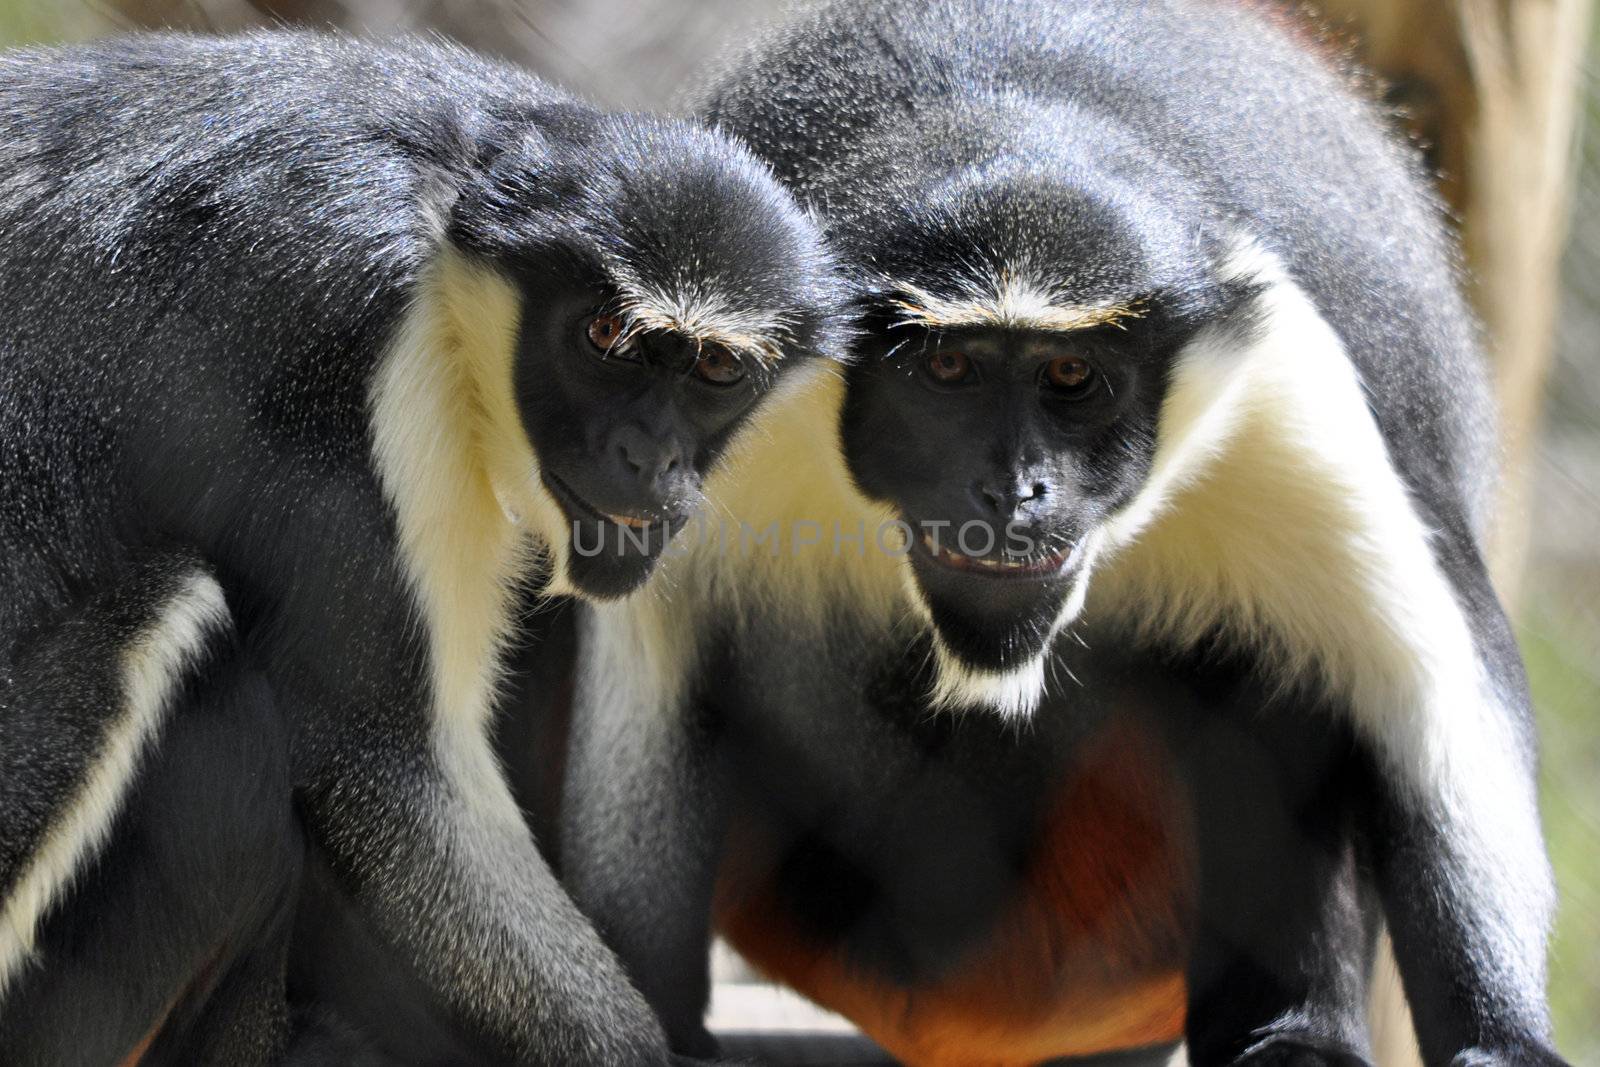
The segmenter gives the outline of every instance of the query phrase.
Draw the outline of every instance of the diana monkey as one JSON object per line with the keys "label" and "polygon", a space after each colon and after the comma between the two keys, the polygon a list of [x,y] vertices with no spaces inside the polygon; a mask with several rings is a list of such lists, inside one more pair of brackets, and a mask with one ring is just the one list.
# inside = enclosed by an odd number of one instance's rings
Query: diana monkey
{"label": "diana monkey", "polygon": [[0,1062],[261,1063],[283,1047],[284,924],[299,861],[298,824],[390,952],[427,985],[487,1058],[520,1063],[664,1064],[667,1044],[649,1007],[553,879],[520,817],[487,741],[511,600],[542,555],[555,591],[611,600],[639,586],[697,501],[701,479],[751,406],[829,339],[834,276],[815,227],[760,162],[726,138],[679,121],[600,113],[525,75],[444,46],[260,34],[231,40],[154,36],[0,58],[0,643]]}
{"label": "diana monkey", "polygon": [[[1199,0],[842,0],[783,29],[714,86],[705,114],[761,151],[825,225],[860,294],[852,361],[769,414],[709,492],[750,537],[713,539],[663,571],[675,595],[634,612],[588,608],[563,812],[563,877],[687,1050],[711,1047],[701,1024],[709,916],[762,968],[851,1017],[906,1063],[1010,1066],[1186,1039],[1191,1063],[1362,1063],[1371,1057],[1363,1009],[1377,921],[1388,924],[1428,1064],[1554,1064],[1544,986],[1552,889],[1534,799],[1534,741],[1523,667],[1479,550],[1495,456],[1486,374],[1445,226],[1422,171],[1349,78],[1268,6]],[[677,828],[678,843],[643,853],[628,846],[643,826]]]}

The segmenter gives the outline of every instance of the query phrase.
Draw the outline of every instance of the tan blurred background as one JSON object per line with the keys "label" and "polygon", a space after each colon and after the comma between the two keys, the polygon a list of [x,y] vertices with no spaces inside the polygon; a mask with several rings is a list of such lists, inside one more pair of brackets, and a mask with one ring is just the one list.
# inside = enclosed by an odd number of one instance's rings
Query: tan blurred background
{"label": "tan blurred background", "polygon": [[[1388,79],[1389,93],[1444,174],[1443,188],[1460,217],[1476,278],[1475,293],[1488,325],[1507,422],[1508,486],[1494,555],[1503,589],[1513,600],[1544,735],[1544,816],[1563,901],[1552,956],[1552,989],[1560,1047],[1576,1064],[1600,1067],[1600,97],[1586,0],[1321,0],[1333,27]],[[378,35],[429,29],[530,67],[605,104],[663,110],[706,64],[778,14],[777,0],[0,0],[0,46],[80,39],[124,28],[168,26],[225,32],[276,22],[298,22]]]}

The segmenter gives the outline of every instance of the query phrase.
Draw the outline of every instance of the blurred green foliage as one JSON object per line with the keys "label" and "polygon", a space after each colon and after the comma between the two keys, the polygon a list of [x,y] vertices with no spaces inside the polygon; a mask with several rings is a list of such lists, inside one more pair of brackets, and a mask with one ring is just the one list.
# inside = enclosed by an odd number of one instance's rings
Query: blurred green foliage
{"label": "blurred green foliage", "polygon": [[1592,617],[1554,616],[1551,607],[1537,606],[1528,612],[1531,621],[1522,628],[1521,637],[1541,724],[1543,747],[1542,805],[1548,841],[1557,875],[1561,902],[1552,950],[1552,1001],[1561,1049],[1577,1064],[1600,1065],[1600,728],[1600,679],[1595,671],[1600,642]]}
{"label": "blurred green foliage", "polygon": [[0,45],[9,46],[57,41],[78,35],[86,25],[88,13],[79,9],[80,5],[69,0],[53,4],[47,0],[0,0]]}

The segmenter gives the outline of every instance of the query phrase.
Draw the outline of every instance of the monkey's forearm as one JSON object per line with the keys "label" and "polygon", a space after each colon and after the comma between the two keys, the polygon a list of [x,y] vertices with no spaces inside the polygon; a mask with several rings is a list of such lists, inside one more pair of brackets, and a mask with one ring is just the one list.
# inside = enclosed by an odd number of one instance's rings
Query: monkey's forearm
{"label": "monkey's forearm", "polygon": [[661,1018],[676,1052],[710,1056],[716,1048],[702,1021],[709,994],[709,940],[714,880],[727,813],[726,786],[708,735],[685,724],[683,707],[632,708],[609,694],[580,703],[574,715],[562,809],[562,875],[577,902],[619,957]]}
{"label": "monkey's forearm", "polygon": [[[383,800],[357,810],[310,806],[313,825],[337,876],[372,920],[377,930],[442,998],[460,1024],[495,1053],[519,1062],[624,1065],[665,1063],[666,1040],[644,999],[632,988],[618,963],[556,882],[500,782],[487,791],[477,782],[471,796],[444,779],[413,776],[401,790],[382,784],[389,777],[368,763],[369,783]],[[340,790],[346,797],[360,787],[346,779]]]}
{"label": "monkey's forearm", "polygon": [[[1370,832],[1376,879],[1426,1064],[1457,1064],[1464,1050],[1483,1058],[1472,1063],[1563,1064],[1552,1048],[1545,998],[1545,941],[1554,893],[1529,776],[1510,795],[1484,796],[1481,781],[1449,780],[1423,792],[1386,781],[1373,791]],[[1516,763],[1517,756],[1502,751],[1501,758]],[[1476,793],[1477,804],[1463,802]]]}

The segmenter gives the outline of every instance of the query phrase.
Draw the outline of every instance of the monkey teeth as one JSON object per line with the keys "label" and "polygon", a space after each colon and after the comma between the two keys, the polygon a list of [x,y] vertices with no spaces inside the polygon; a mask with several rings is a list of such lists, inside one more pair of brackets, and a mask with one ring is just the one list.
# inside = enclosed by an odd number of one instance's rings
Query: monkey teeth
{"label": "monkey teeth", "polygon": [[604,517],[615,524],[637,529],[647,529],[657,524],[651,520],[639,517],[627,516],[606,513]]}
{"label": "monkey teeth", "polygon": [[973,556],[953,550],[941,544],[930,534],[924,534],[922,540],[928,554],[940,563],[962,570],[1006,576],[1050,576],[1063,570],[1072,557],[1072,553],[1053,553],[1038,557],[1003,556],[999,557]]}

